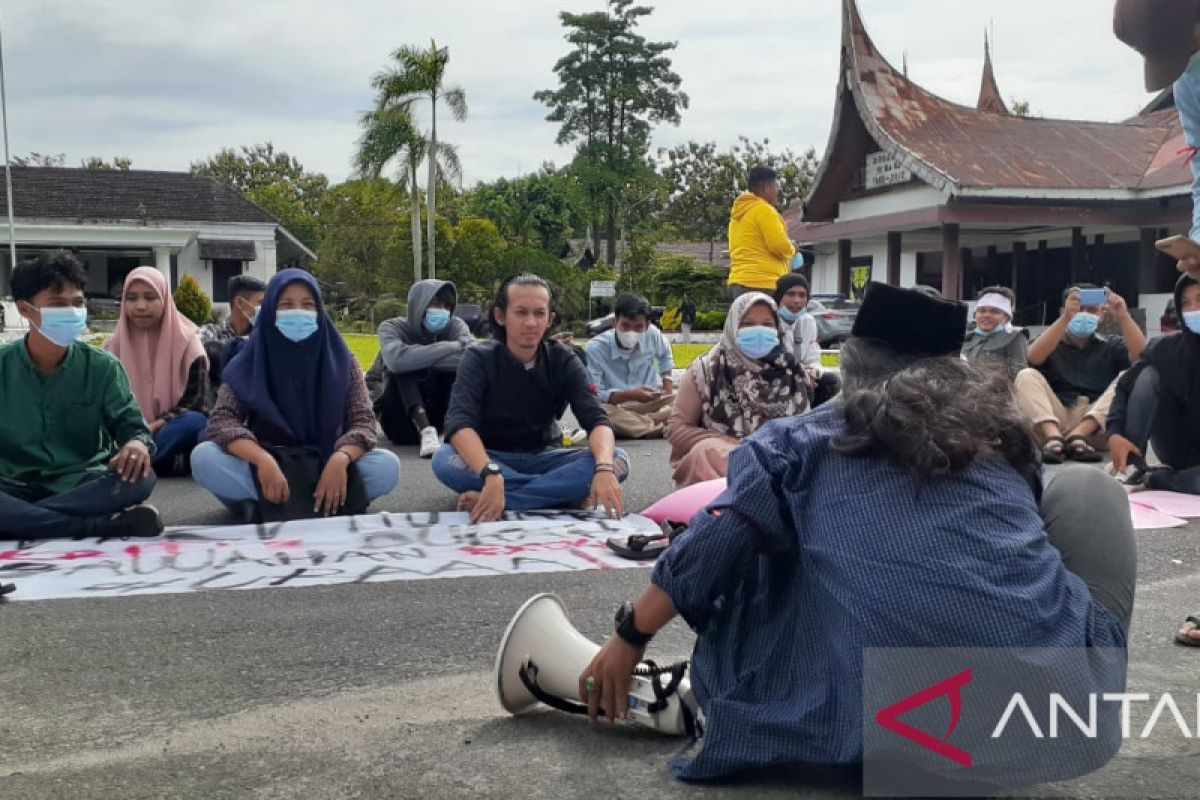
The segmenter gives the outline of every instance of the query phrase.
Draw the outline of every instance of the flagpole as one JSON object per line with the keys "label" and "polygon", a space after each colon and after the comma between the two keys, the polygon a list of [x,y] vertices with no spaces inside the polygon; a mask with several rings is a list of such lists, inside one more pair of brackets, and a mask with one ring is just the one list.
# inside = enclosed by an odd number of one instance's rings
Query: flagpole
{"label": "flagpole", "polygon": [[9,147],[8,114],[6,94],[2,39],[2,28],[0,28],[0,111],[3,117],[2,122],[5,165],[5,175],[7,204],[7,214],[9,233],[10,271],[16,267],[17,261],[15,241],[15,232],[10,151]]}

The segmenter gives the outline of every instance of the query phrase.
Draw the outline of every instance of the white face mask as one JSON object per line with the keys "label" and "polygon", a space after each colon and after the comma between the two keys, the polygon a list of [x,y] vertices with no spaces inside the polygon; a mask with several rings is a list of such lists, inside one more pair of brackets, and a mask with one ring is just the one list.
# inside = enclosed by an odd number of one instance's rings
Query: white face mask
{"label": "white face mask", "polygon": [[628,350],[634,349],[639,344],[645,333],[630,331],[618,331],[616,333],[617,340],[621,347]]}

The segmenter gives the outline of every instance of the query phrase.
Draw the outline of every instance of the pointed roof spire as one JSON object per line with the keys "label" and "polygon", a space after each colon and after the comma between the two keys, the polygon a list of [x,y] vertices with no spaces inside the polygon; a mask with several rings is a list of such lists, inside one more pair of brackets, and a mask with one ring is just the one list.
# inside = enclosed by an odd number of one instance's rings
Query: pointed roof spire
{"label": "pointed roof spire", "polygon": [[990,50],[990,44],[988,34],[985,28],[984,44],[985,48],[985,54],[980,93],[977,103],[977,110],[988,113],[1003,114],[1007,116],[1010,112],[1002,97],[995,77]]}
{"label": "pointed roof spire", "polygon": [[906,78],[909,72],[908,67],[907,50],[904,50],[902,54],[902,68],[903,74]]}

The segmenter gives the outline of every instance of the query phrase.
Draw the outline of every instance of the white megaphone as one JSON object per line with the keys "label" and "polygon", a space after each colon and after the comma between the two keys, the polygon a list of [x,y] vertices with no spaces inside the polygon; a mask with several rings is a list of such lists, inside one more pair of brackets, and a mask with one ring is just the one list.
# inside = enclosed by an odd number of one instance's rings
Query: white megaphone
{"label": "white megaphone", "polygon": [[[498,699],[505,710],[513,714],[529,711],[541,703],[572,713],[586,713],[586,707],[578,702],[578,679],[600,648],[576,630],[569,620],[562,602],[555,594],[543,593],[535,596],[522,605],[506,629],[497,654],[495,676]],[[629,718],[643,726],[671,735],[699,735],[696,704],[684,674],[687,662],[660,669],[650,661],[638,667],[629,686]]]}

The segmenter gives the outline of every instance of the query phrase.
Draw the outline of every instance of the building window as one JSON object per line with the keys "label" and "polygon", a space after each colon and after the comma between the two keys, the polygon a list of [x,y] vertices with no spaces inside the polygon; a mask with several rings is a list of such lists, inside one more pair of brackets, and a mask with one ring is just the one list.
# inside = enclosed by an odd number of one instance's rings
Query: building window
{"label": "building window", "polygon": [[216,259],[212,261],[213,287],[212,301],[225,303],[230,302],[228,287],[228,282],[231,278],[242,274],[244,270],[244,261],[229,259]]}
{"label": "building window", "polygon": [[933,287],[940,292],[942,287],[942,252],[925,252],[917,254],[917,261],[916,284]]}

